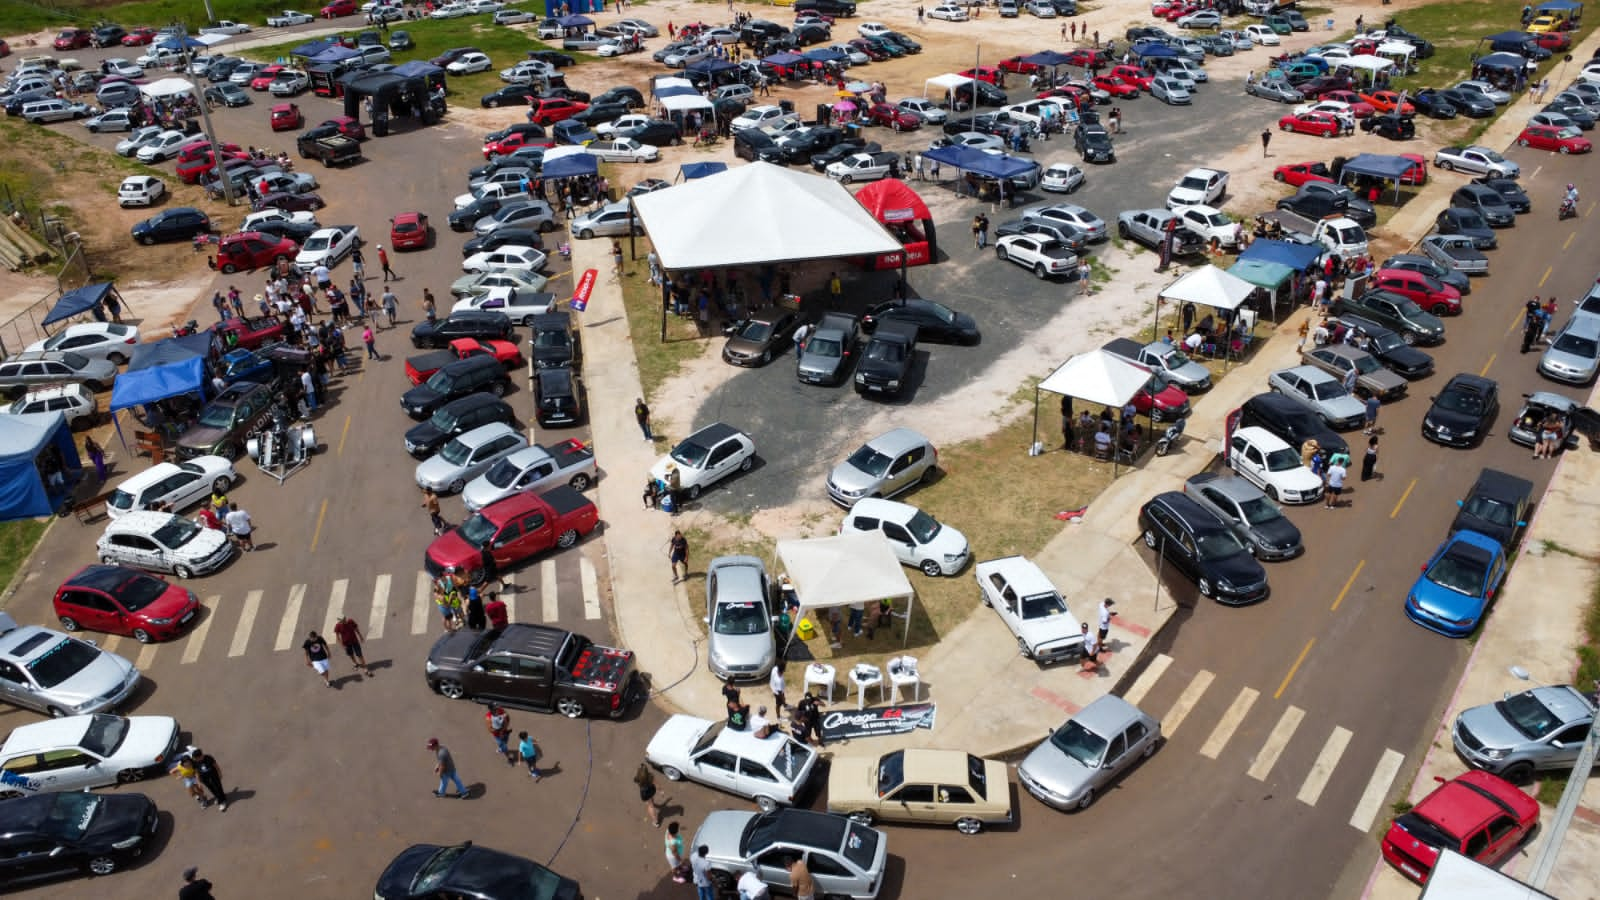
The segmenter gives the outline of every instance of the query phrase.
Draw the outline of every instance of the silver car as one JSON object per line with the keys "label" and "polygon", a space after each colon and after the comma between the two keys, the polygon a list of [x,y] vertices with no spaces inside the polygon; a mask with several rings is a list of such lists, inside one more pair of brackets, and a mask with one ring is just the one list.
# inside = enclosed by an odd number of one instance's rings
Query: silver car
{"label": "silver car", "polygon": [[0,362],[0,389],[12,397],[21,397],[29,387],[70,383],[80,383],[94,393],[109,388],[118,373],[118,366],[106,359],[91,359],[72,351],[24,351]]}
{"label": "silver car", "polygon": [[1292,399],[1321,416],[1330,427],[1336,429],[1350,429],[1362,424],[1365,417],[1364,404],[1346,390],[1341,380],[1318,368],[1304,365],[1271,373],[1268,379],[1269,388]]}
{"label": "silver car", "polygon": [[709,627],[708,666],[712,673],[723,679],[764,680],[775,663],[777,653],[768,601],[771,596],[771,585],[761,559],[749,556],[724,556],[712,560],[706,570],[707,613],[706,621]]}
{"label": "silver car", "polygon": [[1159,99],[1170,105],[1188,105],[1193,101],[1191,92],[1184,82],[1174,77],[1163,75],[1152,79],[1150,91],[1152,97]]}
{"label": "silver car", "polygon": [[909,429],[899,428],[866,442],[845,460],[834,467],[827,481],[827,493],[835,503],[848,508],[864,497],[890,498],[935,475],[937,471],[937,450],[923,435]]}
{"label": "silver car", "polygon": [[1302,353],[1302,362],[1319,368],[1342,381],[1353,368],[1357,373],[1357,385],[1360,389],[1385,401],[1398,398],[1407,392],[1409,383],[1405,378],[1385,367],[1369,352],[1345,344],[1332,344],[1313,348]]}
{"label": "silver car", "polygon": [[804,344],[798,347],[796,353],[796,375],[800,381],[812,384],[834,385],[840,383],[848,374],[854,357],[855,347],[859,334],[859,326],[855,317],[840,313],[827,313],[809,334]]}
{"label": "silver car", "polygon": [[[570,224],[570,233],[576,237],[586,239],[598,236],[624,236],[629,233],[631,213],[629,203],[625,200],[609,204],[591,212],[574,218]],[[642,233],[642,226],[636,218],[632,218],[632,228],[637,233]]]}
{"label": "silver car", "polygon": [[762,813],[726,810],[710,812],[688,846],[706,847],[711,881],[725,893],[731,893],[736,880],[745,872],[754,872],[764,883],[784,890],[790,887],[788,870],[777,862],[792,855],[806,858],[819,896],[874,900],[884,880],[887,856],[885,833],[841,815],[789,808]]}
{"label": "silver car", "polygon": [[1293,558],[1304,551],[1301,532],[1285,515],[1279,505],[1253,484],[1241,477],[1203,472],[1190,477],[1184,484],[1184,493],[1222,519],[1257,559],[1276,560]]}
{"label": "silver car", "polygon": [[1571,384],[1586,385],[1594,380],[1600,365],[1600,316],[1579,313],[1573,316],[1552,339],[1549,348],[1543,353],[1538,368],[1539,373],[1554,380]]}
{"label": "silver car", "polygon": [[1034,749],[1018,767],[1018,777],[1026,790],[1047,805],[1060,810],[1085,809],[1093,803],[1098,792],[1107,788],[1135,761],[1151,756],[1161,741],[1160,723],[1120,697],[1107,694],[1094,701],[1051,733],[1050,737]]}
{"label": "silver car", "polygon": [[1500,701],[1463,710],[1454,724],[1451,737],[1456,751],[1468,765],[1496,774],[1520,785],[1531,780],[1535,771],[1567,769],[1573,765],[1582,748],[1596,713],[1595,701],[1569,685],[1543,686],[1517,694],[1508,694]]}
{"label": "silver car", "polygon": [[502,458],[528,446],[528,440],[520,431],[504,423],[491,423],[471,430],[452,439],[435,455],[416,466],[415,480],[419,487],[441,493],[462,491],[465,485]]}
{"label": "silver car", "polygon": [[115,708],[129,697],[141,681],[141,675],[129,660],[61,632],[37,626],[19,627],[10,615],[0,611],[0,666],[9,674],[0,680],[0,700],[58,717],[102,712]]}

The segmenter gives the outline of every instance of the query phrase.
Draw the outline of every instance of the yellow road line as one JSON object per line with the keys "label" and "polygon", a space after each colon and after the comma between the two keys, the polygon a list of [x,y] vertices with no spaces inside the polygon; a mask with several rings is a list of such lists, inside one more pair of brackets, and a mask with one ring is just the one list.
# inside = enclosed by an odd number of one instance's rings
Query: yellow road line
{"label": "yellow road line", "polygon": [[342,428],[340,440],[336,452],[336,456],[342,454],[348,434],[351,422],[351,416],[347,415]]}
{"label": "yellow road line", "polygon": [[1576,231],[1569,233],[1568,237],[1563,244],[1563,251],[1569,248],[1576,236]]}
{"label": "yellow road line", "polygon": [[1487,372],[1497,357],[1497,353],[1492,353],[1479,373],[1480,377],[1485,376]]}
{"label": "yellow road line", "polygon": [[1390,514],[1390,519],[1395,519],[1407,499],[1417,484],[1417,479],[1413,478]]}
{"label": "yellow road line", "polygon": [[1549,267],[1539,281],[1538,283],[1538,287],[1543,288],[1548,278],[1553,273],[1553,265]]}
{"label": "yellow road line", "polygon": [[1291,667],[1274,695],[1274,699],[1280,699],[1315,643],[1315,638],[1311,638],[1307,643]]}
{"label": "yellow road line", "polygon": [[1341,590],[1330,608],[1330,611],[1337,611],[1343,600],[1352,586],[1354,582],[1364,568],[1365,560],[1361,559],[1358,563]]}
{"label": "yellow road line", "polygon": [[326,497],[322,502],[317,519],[310,547],[310,552],[315,552],[317,548],[328,504]]}
{"label": "yellow road line", "polygon": [[1525,310],[1520,310],[1515,313],[1506,333],[1508,335],[1517,331],[1524,321]]}

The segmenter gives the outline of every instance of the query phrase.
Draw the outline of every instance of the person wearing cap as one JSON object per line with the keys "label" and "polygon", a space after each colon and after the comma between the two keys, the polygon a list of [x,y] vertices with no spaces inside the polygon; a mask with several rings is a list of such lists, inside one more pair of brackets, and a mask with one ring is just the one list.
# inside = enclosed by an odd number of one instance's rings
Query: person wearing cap
{"label": "person wearing cap", "polygon": [[178,900],[214,900],[211,890],[212,884],[206,879],[198,878],[198,867],[188,867],[182,873],[184,883],[179,892]]}
{"label": "person wearing cap", "polygon": [[1111,618],[1118,614],[1110,608],[1115,605],[1115,600],[1106,597],[1098,607],[1098,621],[1097,644],[1100,648],[1105,648],[1110,626]]}
{"label": "person wearing cap", "polygon": [[376,245],[376,253],[383,275],[383,281],[387,282],[391,280],[400,280],[400,278],[391,268],[388,256],[382,245]]}
{"label": "person wearing cap", "polygon": [[438,785],[433,794],[439,799],[447,796],[446,789],[449,784],[454,784],[459,798],[464,799],[469,795],[456,770],[453,757],[447,747],[443,746],[437,738],[430,738],[426,744],[426,748],[434,753],[435,759],[434,773],[438,778]]}

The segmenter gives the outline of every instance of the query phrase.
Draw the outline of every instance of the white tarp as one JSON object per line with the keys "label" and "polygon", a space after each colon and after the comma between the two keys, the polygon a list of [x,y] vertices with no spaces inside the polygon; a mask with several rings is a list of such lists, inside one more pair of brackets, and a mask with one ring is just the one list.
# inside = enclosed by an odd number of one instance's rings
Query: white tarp
{"label": "white tarp", "polygon": [[949,73],[926,79],[924,97],[928,96],[929,88],[936,87],[942,93],[952,91],[972,81],[970,77]]}
{"label": "white tarp", "polygon": [[1449,850],[1444,850],[1440,855],[1419,900],[1554,900],[1553,896],[1533,888],[1515,879]]}
{"label": "white tarp", "polygon": [[233,39],[242,35],[235,35],[206,32],[202,32],[198,34],[190,36],[191,39],[209,47],[222,42]]}
{"label": "white tarp", "polygon": [[685,89],[698,95],[699,91],[688,79],[674,76],[657,77],[652,86],[652,94],[658,97],[665,93],[669,94]]}
{"label": "white tarp", "polygon": [[1391,60],[1368,54],[1348,58],[1341,64],[1373,73],[1380,72],[1394,67],[1395,63]]}
{"label": "white tarp", "polygon": [[794,589],[802,611],[860,603],[870,609],[882,599],[907,599],[905,637],[908,641],[911,608],[915,594],[896,555],[880,531],[848,533],[824,538],[783,540],[777,546],[778,557]]}
{"label": "white tarp", "polygon": [[1210,306],[1218,309],[1235,310],[1256,290],[1256,286],[1245,280],[1213,265],[1208,266],[1188,272],[1159,294],[1162,299]]}
{"label": "white tarp", "polygon": [[1392,41],[1381,43],[1376,49],[1376,54],[1380,56],[1397,56],[1408,59],[1416,53],[1416,48],[1411,44]]}
{"label": "white tarp", "polygon": [[141,93],[150,98],[156,99],[194,92],[195,88],[191,82],[182,78],[170,77],[140,86]]}
{"label": "white tarp", "polygon": [[1150,381],[1151,373],[1147,370],[1101,349],[1074,356],[1052,373],[1038,386],[1039,390],[1070,396],[1094,404],[1098,404],[1120,410]]}
{"label": "white tarp", "polygon": [[670,112],[677,112],[698,109],[712,109],[713,105],[710,100],[699,94],[693,95],[675,95],[657,98],[663,108]]}
{"label": "white tarp", "polygon": [[903,245],[866,211],[846,188],[832,181],[762,161],[728,169],[720,178],[696,179],[638,196],[632,201],[664,268],[678,270],[871,255],[903,251]]}

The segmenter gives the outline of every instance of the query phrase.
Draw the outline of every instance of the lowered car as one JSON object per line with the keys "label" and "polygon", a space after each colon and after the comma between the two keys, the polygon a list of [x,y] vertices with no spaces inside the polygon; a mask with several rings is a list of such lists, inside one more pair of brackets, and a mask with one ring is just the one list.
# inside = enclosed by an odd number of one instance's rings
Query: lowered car
{"label": "lowered car", "polygon": [[729,729],[725,722],[717,722],[677,713],[662,724],[645,748],[645,759],[672,782],[688,779],[755,802],[764,812],[793,805],[806,790],[817,769],[818,755],[813,749],[777,730],[767,737],[757,737],[752,731]]}
{"label": "lowered car", "polygon": [[1284,514],[1280,506],[1253,484],[1244,478],[1203,472],[1186,479],[1183,492],[1226,523],[1245,544],[1257,559],[1278,560],[1294,558],[1304,552],[1301,532]]}
{"label": "lowered car", "polygon": [[778,658],[779,651],[769,608],[773,587],[761,559],[749,556],[722,556],[710,561],[706,573],[706,599],[708,632],[707,663],[710,671],[722,680],[764,680]]}
{"label": "lowered car", "polygon": [[1171,491],[1156,495],[1141,508],[1139,520],[1145,545],[1157,552],[1186,576],[1194,580],[1201,595],[1226,605],[1242,605],[1264,600],[1270,593],[1266,572],[1224,521],[1192,499],[1179,492]]}
{"label": "lowered car", "polygon": [[1487,432],[1487,428],[1498,413],[1498,385],[1493,380],[1473,374],[1463,373],[1453,376],[1432,400],[1432,404],[1423,417],[1421,429],[1423,436],[1429,440],[1449,446],[1466,447],[1477,443]]}
{"label": "lowered car", "polygon": [[213,494],[223,495],[238,478],[231,462],[221,456],[200,455],[178,463],[166,462],[158,463],[122,482],[106,501],[107,515],[114,519],[132,512],[159,507],[167,511],[180,511],[208,498]]}
{"label": "lowered car", "polygon": [[1501,177],[1516,178],[1520,175],[1520,166],[1513,161],[1508,160],[1492,149],[1477,145],[1465,146],[1447,146],[1435,152],[1434,166],[1447,171],[1459,171],[1481,175],[1493,175]]}
{"label": "lowered car", "polygon": [[1549,415],[1554,414],[1560,423],[1561,447],[1568,449],[1577,447],[1580,434],[1600,435],[1600,412],[1581,406],[1574,400],[1552,392],[1536,391],[1524,395],[1524,403],[1507,434],[1509,440],[1523,446],[1533,447],[1537,442],[1540,425]]}
{"label": "lowered car", "polygon": [[1569,771],[1577,760],[1597,713],[1594,700],[1571,685],[1545,685],[1515,694],[1508,692],[1501,700],[1467,709],[1458,715],[1452,729],[1452,741],[1457,754],[1472,767],[1497,775],[1513,784],[1527,784],[1538,771]]}
{"label": "lowered car", "polygon": [[704,427],[687,437],[653,465],[650,471],[651,478],[670,485],[669,473],[675,471],[680,488],[690,500],[698,499],[702,491],[736,471],[747,472],[754,466],[755,446],[748,434],[723,423],[716,423]]}
{"label": "lowered car", "polygon": [[1066,276],[1076,271],[1080,259],[1072,250],[1056,241],[1039,235],[1023,234],[1010,234],[998,237],[995,242],[996,257],[1003,261],[1010,261],[1032,272],[1041,280],[1052,276]]}
{"label": "lowered car", "polygon": [[1600,316],[1576,312],[1550,339],[1550,344],[1541,356],[1537,369],[1540,374],[1553,380],[1576,385],[1586,385],[1594,381],[1600,368]]}
{"label": "lowered car", "polygon": [[980,757],[958,750],[902,749],[875,756],[836,757],[830,762],[828,786],[828,810],[866,825],[880,820],[921,824],[954,825],[961,834],[977,834],[987,825],[1009,824],[1015,819],[1005,762]]}
{"label": "lowered car", "polygon": [[57,386],[63,383],[81,384],[90,391],[98,392],[111,385],[118,373],[117,366],[108,359],[94,359],[69,351],[27,351],[10,356],[0,363],[0,391],[14,398],[20,397],[30,389],[40,386]]}
{"label": "lowered car", "polygon": [[1477,627],[1505,576],[1508,567],[1503,548],[1498,540],[1468,529],[1452,532],[1433,554],[1407,594],[1405,608],[1406,616],[1421,626],[1449,637],[1465,637]]}
{"label": "lowered car", "polygon": [[785,889],[789,884],[789,871],[773,862],[792,856],[805,857],[820,895],[855,900],[873,900],[878,896],[887,865],[887,838],[882,832],[843,816],[800,809],[782,808],[767,812],[720,810],[709,813],[688,846],[707,848],[708,877],[717,888],[728,894],[741,876],[750,871],[767,884]]}
{"label": "lowered car", "polygon": [[1084,648],[1081,627],[1062,595],[1037,564],[1020,555],[979,562],[974,569],[983,605],[993,608],[1014,636],[1021,654],[1041,664],[1069,661],[1081,656]]}
{"label": "lowered car", "polygon": [[722,357],[725,362],[740,366],[759,366],[770,362],[774,355],[783,351],[792,337],[800,319],[795,313],[777,309],[766,312],[760,312],[734,325],[731,333],[722,350]]}
{"label": "lowered car", "polygon": [[420,463],[415,470],[415,480],[419,487],[439,493],[459,493],[467,484],[502,458],[528,446],[528,441],[521,429],[501,422],[492,422],[458,435],[443,445],[438,453]]}
{"label": "lowered car", "polygon": [[1268,380],[1269,388],[1274,392],[1288,396],[1319,415],[1331,427],[1337,429],[1351,429],[1364,422],[1364,404],[1345,389],[1342,379],[1317,366],[1302,365],[1270,373]]}
{"label": "lowered car", "polygon": [[1059,810],[1086,810],[1101,792],[1108,790],[1139,760],[1150,757],[1162,742],[1161,723],[1120,697],[1107,694],[1091,702],[1056,729],[1019,764],[1016,775],[1023,788],[1046,805]]}
{"label": "lowered car", "polygon": [[1294,448],[1277,436],[1260,427],[1249,426],[1236,429],[1231,436],[1225,461],[1228,467],[1239,473],[1242,477],[1261,488],[1273,501],[1297,505],[1313,503],[1323,495],[1322,479],[1305,465]]}
{"label": "lowered car", "polygon": [[845,460],[834,467],[827,480],[827,492],[836,504],[849,507],[863,498],[880,497],[889,498],[937,475],[938,452],[925,437],[907,428],[897,428],[866,442]]}
{"label": "lowered car", "polygon": [[1470,530],[1495,539],[1508,552],[1516,546],[1522,528],[1526,527],[1534,496],[1534,485],[1527,480],[1498,470],[1485,468],[1480,472],[1476,481],[1463,500],[1456,501],[1459,509],[1449,529],[1450,534],[1464,530]]}
{"label": "lowered car", "polygon": [[116,365],[125,364],[140,340],[140,332],[136,326],[109,322],[81,322],[70,325],[47,338],[27,346],[23,352],[59,351],[75,353],[89,360],[104,360]]}
{"label": "lowered car", "polygon": [[[475,512],[521,491],[541,493],[563,483],[578,491],[586,490],[594,481],[597,471],[593,451],[580,441],[573,439],[550,445],[531,445],[504,457],[482,475],[467,484],[462,493],[463,502],[469,511]],[[506,404],[495,401],[507,413],[493,421],[515,422],[515,417]],[[499,411],[480,408],[480,415],[501,415]],[[470,395],[469,399],[482,395]]]}
{"label": "lowered car", "polygon": [[1422,253],[1414,254],[1399,254],[1381,262],[1380,269],[1399,270],[1420,273],[1441,284],[1454,288],[1462,298],[1471,293],[1471,285],[1467,276],[1462,272],[1446,267],[1432,258]]}
{"label": "lowered car", "polygon": [[1305,350],[1301,356],[1303,364],[1320,369],[1342,383],[1352,370],[1357,373],[1357,389],[1386,401],[1397,399],[1405,394],[1409,385],[1405,378],[1387,368],[1371,353],[1346,344],[1331,344]]}
{"label": "lowered car", "polygon": [[233,546],[222,531],[203,527],[189,520],[168,512],[132,511],[112,520],[96,544],[96,550],[101,563],[123,565],[152,571],[169,572],[180,579],[214,573],[232,559],[235,553]]}
{"label": "lowered car", "polygon": [[581,900],[580,888],[576,882],[530,860],[468,842],[452,846],[419,844],[409,847],[392,860],[380,876],[373,892],[374,900],[511,900],[515,898],[536,898],[540,900]]}
{"label": "lowered car", "polygon": [[358,228],[352,224],[322,228],[316,231],[307,239],[294,259],[294,265],[301,273],[307,273],[319,266],[334,267],[362,243]]}
{"label": "lowered car", "polygon": [[[143,716],[125,717],[101,713],[66,717],[16,726],[0,747],[0,768],[7,776],[0,786],[0,799],[69,791],[82,791],[107,785],[132,783],[163,774],[179,745],[179,727],[175,719],[165,716]],[[0,868],[0,878],[7,874]]]}
{"label": "lowered car", "polygon": [[161,822],[154,804],[143,794],[54,793],[0,801],[0,881],[9,886],[83,872],[98,876],[109,876],[150,849]]}
{"label": "lowered car", "polygon": [[0,665],[13,675],[0,681],[0,700],[47,714],[55,718],[96,713],[116,708],[130,696],[141,681],[141,674],[127,659],[60,632],[37,626],[19,626],[9,614],[0,612]]}
{"label": "lowered car", "polygon": [[1440,786],[1394,820],[1381,842],[1382,857],[1412,881],[1425,884],[1443,850],[1453,851],[1491,868],[1507,858],[1529,838],[1539,821],[1539,803],[1504,779],[1482,771],[1469,771],[1449,781],[1435,775]]}
{"label": "lowered car", "polygon": [[950,343],[977,344],[980,338],[979,330],[973,318],[934,301],[921,298],[890,300],[870,307],[861,319],[862,329],[870,334],[880,321],[902,321],[917,327],[919,339]]}
{"label": "lowered car", "polygon": [[900,502],[866,497],[853,505],[840,526],[840,534],[859,532],[881,532],[902,564],[918,568],[929,577],[957,575],[971,557],[967,539],[960,531],[942,524],[922,510]]}

